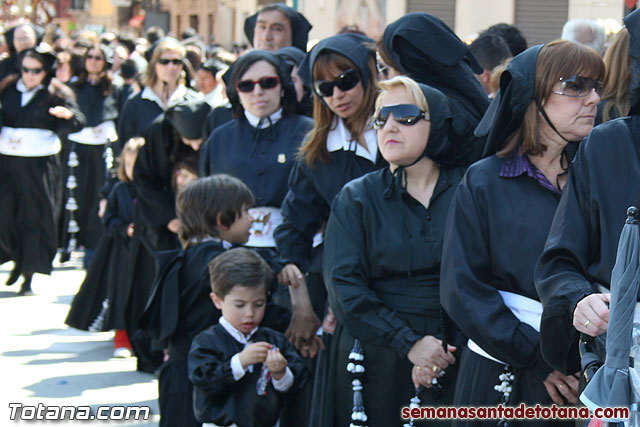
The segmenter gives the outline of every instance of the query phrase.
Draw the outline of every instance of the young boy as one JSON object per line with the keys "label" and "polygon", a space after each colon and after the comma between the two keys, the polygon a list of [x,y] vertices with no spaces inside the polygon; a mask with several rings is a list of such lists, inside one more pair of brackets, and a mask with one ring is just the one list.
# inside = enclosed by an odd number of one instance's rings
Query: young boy
{"label": "young boy", "polygon": [[223,313],[218,324],[202,332],[194,338],[189,356],[189,376],[194,386],[194,407],[196,418],[209,426],[273,427],[279,419],[285,396],[300,390],[310,375],[301,358],[282,333],[259,326],[263,319],[267,300],[267,286],[272,280],[272,273],[266,262],[256,252],[243,248],[236,248],[219,255],[209,265],[212,292],[210,296],[215,305]]}
{"label": "young boy", "polygon": [[179,222],[178,234],[184,249],[164,252],[158,255],[160,268],[141,324],[155,338],[167,343],[168,359],[159,374],[159,387],[160,427],[200,427],[201,423],[196,420],[193,411],[193,389],[188,377],[187,362],[192,339],[200,332],[219,321],[220,311],[211,309],[208,263],[232,245],[247,243],[252,220],[247,208],[253,205],[254,199],[250,189],[238,179],[224,174],[199,179],[184,186],[178,193],[176,200],[176,211]]}

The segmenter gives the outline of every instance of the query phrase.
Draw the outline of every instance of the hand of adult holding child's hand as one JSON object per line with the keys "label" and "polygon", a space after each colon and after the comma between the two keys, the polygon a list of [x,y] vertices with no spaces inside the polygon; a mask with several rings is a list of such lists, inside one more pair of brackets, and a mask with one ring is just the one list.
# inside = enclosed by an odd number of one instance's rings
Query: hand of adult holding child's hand
{"label": "hand of adult holding child's hand", "polygon": [[265,362],[267,355],[268,351],[271,349],[272,345],[266,342],[259,342],[248,345],[244,348],[239,354],[240,361],[244,369],[253,364]]}
{"label": "hand of adult holding child's hand", "polygon": [[285,374],[288,363],[286,359],[280,352],[278,348],[271,348],[267,353],[266,362],[268,370],[271,372],[273,379],[280,380]]}

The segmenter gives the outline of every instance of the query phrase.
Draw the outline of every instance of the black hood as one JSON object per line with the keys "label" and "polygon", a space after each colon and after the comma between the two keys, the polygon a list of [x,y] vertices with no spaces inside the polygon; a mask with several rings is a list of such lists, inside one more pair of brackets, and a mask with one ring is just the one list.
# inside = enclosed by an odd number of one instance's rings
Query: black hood
{"label": "black hood", "polygon": [[347,58],[356,65],[362,81],[363,87],[367,88],[369,80],[368,60],[374,56],[374,52],[367,46],[373,44],[373,40],[367,37],[358,34],[346,33],[326,38],[317,43],[305,57],[300,66],[298,73],[306,85],[312,86],[313,80],[313,68],[318,57],[323,52],[328,51],[339,54]]}
{"label": "black hood", "polygon": [[629,90],[631,110],[629,114],[634,115],[640,113],[640,10],[636,10],[628,15],[624,18],[624,23],[630,34],[631,77],[631,81]]}
{"label": "black hood", "polygon": [[[292,36],[292,45],[306,52],[308,40],[308,34],[312,27],[312,26],[302,14],[282,3],[277,3],[269,6],[278,6],[283,13],[287,16],[291,24]],[[260,12],[257,13],[246,18],[244,25],[244,32],[250,44],[253,45],[254,31],[258,16]]]}
{"label": "black hood", "polygon": [[14,44],[14,33],[17,28],[23,25],[30,26],[34,31],[36,35],[36,46],[38,46],[42,41],[45,32],[43,28],[29,23],[23,23],[25,24],[20,24],[13,27],[7,30],[4,34],[7,45],[9,50],[9,54],[12,56],[16,55],[16,52]]}
{"label": "black hood", "polygon": [[448,26],[435,16],[425,13],[410,13],[388,25],[383,34],[383,45],[401,72],[419,82],[433,87],[454,98],[477,120],[481,118],[489,103],[487,95],[473,73],[481,74],[483,70],[471,53],[467,45],[462,42]]}
{"label": "black hood", "polygon": [[299,67],[304,58],[306,53],[298,48],[294,46],[282,48],[275,52],[275,54],[284,59],[292,62]]}
{"label": "black hood", "polygon": [[166,119],[177,131],[183,137],[189,139],[198,139],[202,137],[202,127],[211,108],[207,103],[201,100],[196,100],[178,104],[170,108],[165,114]]}
{"label": "black hood", "polygon": [[499,92],[476,129],[476,136],[488,135],[483,156],[490,156],[502,148],[507,138],[520,127],[527,107],[534,100],[536,63],[538,55],[543,45],[538,45],[530,48],[518,55],[510,62],[501,76]]}

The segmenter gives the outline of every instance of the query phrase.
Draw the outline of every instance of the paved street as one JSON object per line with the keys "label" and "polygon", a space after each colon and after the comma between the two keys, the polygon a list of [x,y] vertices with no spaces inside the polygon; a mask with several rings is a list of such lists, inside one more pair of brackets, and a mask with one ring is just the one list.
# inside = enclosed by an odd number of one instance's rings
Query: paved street
{"label": "paved street", "polygon": [[[0,370],[2,381],[1,393],[0,426],[27,425],[98,425],[121,426],[156,426],[158,418],[157,397],[157,381],[153,375],[135,372],[135,359],[113,359],[112,333],[90,333],[69,328],[64,323],[71,301],[84,277],[84,270],[79,268],[80,259],[72,259],[66,266],[56,268],[51,276],[35,275],[33,281],[34,296],[16,297],[19,283],[7,288],[4,284],[12,267],[10,263],[0,266]],[[76,406],[90,406],[93,414],[98,406],[121,406],[140,405],[150,407],[151,417],[145,421],[35,421],[11,421],[9,403],[19,403],[25,406],[49,405]]]}

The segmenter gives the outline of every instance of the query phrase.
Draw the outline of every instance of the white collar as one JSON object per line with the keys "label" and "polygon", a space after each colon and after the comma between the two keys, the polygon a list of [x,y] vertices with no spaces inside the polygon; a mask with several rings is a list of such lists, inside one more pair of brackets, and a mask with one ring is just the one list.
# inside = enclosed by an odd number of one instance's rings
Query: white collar
{"label": "white collar", "polygon": [[244,112],[246,118],[252,127],[262,129],[269,127],[269,124],[273,125],[274,124],[281,119],[282,115],[282,108],[279,108],[276,112],[266,118],[261,118],[252,114],[245,109]]}
{"label": "white collar", "polygon": [[220,316],[219,321],[220,325],[237,341],[242,344],[246,345],[258,329],[258,325],[246,336],[241,332],[231,325],[231,324],[224,316]]}
{"label": "white collar", "polygon": [[190,238],[190,243],[198,244],[210,241],[221,242],[222,245],[224,249],[229,249],[232,247],[232,243],[223,240],[217,237],[209,236],[205,236],[204,238],[200,239],[200,240],[195,237],[191,239]]}
{"label": "white collar", "polygon": [[183,85],[178,85],[174,91],[169,99],[167,107],[164,105],[162,101],[158,96],[149,86],[145,86],[141,94],[141,98],[149,100],[158,104],[164,111],[170,106],[176,103],[187,95],[187,88]]}
{"label": "white collar", "polygon": [[16,88],[19,92],[24,93],[29,93],[33,92],[34,93],[39,90],[44,88],[45,87],[41,84],[30,90],[28,89],[27,88],[22,79],[19,79],[17,83],[16,84]]}
{"label": "white collar", "polygon": [[368,149],[366,149],[355,141],[353,139],[349,131],[346,127],[342,118],[337,118],[337,124],[335,118],[331,129],[328,134],[326,143],[328,152],[333,152],[341,150],[346,151],[354,151],[356,155],[369,160],[375,164],[378,150],[377,143],[377,138],[375,129],[369,123],[363,134]]}

